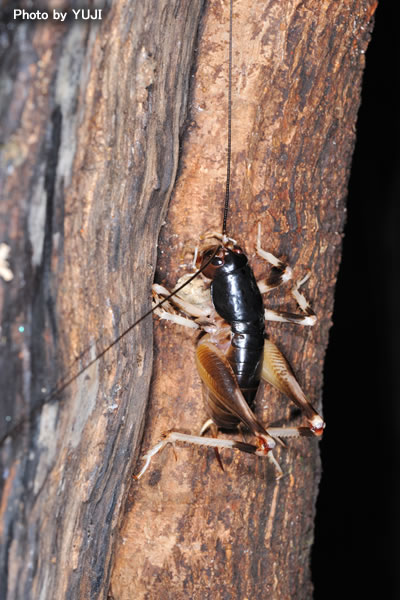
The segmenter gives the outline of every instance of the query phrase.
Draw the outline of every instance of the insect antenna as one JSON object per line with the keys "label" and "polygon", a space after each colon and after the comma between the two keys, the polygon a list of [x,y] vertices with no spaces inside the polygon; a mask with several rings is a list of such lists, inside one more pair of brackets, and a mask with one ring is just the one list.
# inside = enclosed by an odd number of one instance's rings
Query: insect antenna
{"label": "insect antenna", "polygon": [[[24,415],[19,421],[15,423],[11,430],[8,430],[0,441],[0,445],[7,436],[11,435],[18,430],[25,421],[31,418],[34,413],[40,410],[43,405],[51,401],[61,394],[65,390],[94,364],[103,357],[139,324],[156,310],[169,300],[201,274],[202,271],[208,266],[220,249],[221,245],[217,245],[212,254],[192,276],[170,294],[164,298],[134,322],[93,358],[84,366],[80,368],[76,373],[72,374],[71,373],[75,364],[82,360],[87,353],[92,349],[92,345],[83,350],[70,364],[66,375],[60,378],[56,385],[47,394],[41,398],[40,402],[32,407],[28,414]],[[228,112],[227,123],[228,127],[227,140],[226,185],[223,218],[222,235],[222,246],[227,242],[227,222],[229,209],[230,195],[231,163],[231,140],[232,136],[231,132],[232,110],[232,56],[233,34],[233,0],[229,0],[230,4],[229,29],[229,49],[228,72]]]}
{"label": "insect antenna", "polygon": [[[68,375],[61,379],[56,387],[51,391],[42,399],[42,403],[48,402],[61,393],[79,377],[84,373],[115,346],[140,323],[149,316],[156,310],[199,276],[212,260],[219,250],[221,246],[217,246],[212,254],[198,270],[188,279],[167,296],[165,297],[133,323],[118,336],[83,367],[76,373],[68,378]],[[88,350],[82,352],[75,362],[81,358]]]}
{"label": "insect antenna", "polygon": [[231,163],[232,120],[232,57],[233,35],[233,0],[230,0],[229,32],[229,48],[228,71],[228,110],[227,123],[228,127],[227,138],[227,158],[226,181],[226,186],[223,218],[222,235],[224,241],[227,236],[227,222],[229,209],[230,195]]}
{"label": "insect antenna", "polygon": [[12,428],[7,430],[0,439],[0,446],[8,436],[15,434],[26,421],[31,419],[34,414],[41,410],[42,406],[53,400],[69,387],[69,386],[115,346],[130,332],[140,323],[166,302],[189,284],[202,273],[213,259],[222,246],[218,244],[211,255],[193,275],[167,296],[165,297],[133,323],[126,329],[84,366],[79,369],[75,374],[70,374],[74,364],[83,358],[92,347],[87,348],[81,352],[71,364],[67,374],[58,381],[54,388],[41,398],[40,402],[32,406],[28,413],[22,417],[19,421],[15,422]]}
{"label": "insect antenna", "polygon": [[[62,392],[70,385],[97,361],[101,358],[141,322],[197,277],[208,265],[221,247],[219,245],[208,260],[186,281],[169,295],[164,298],[151,309],[133,323],[121,334],[92,359],[74,375],[61,381],[43,400],[44,403],[49,401]],[[231,163],[232,131],[232,62],[233,34],[233,0],[229,0],[229,36],[228,79],[228,96],[227,119],[227,144],[226,177],[225,196],[223,216],[222,237],[222,243],[225,244],[227,240],[227,222],[229,209],[230,199]],[[74,362],[79,361],[89,349],[86,349]]]}
{"label": "insect antenna", "polygon": [[[66,375],[42,400],[42,404],[50,401],[65,390],[69,386],[115,346],[131,331],[140,323],[192,281],[207,267],[219,250],[221,246],[217,246],[213,253],[205,263],[186,281],[158,303],[133,323],[117,337],[75,374],[70,376]],[[227,151],[225,196],[223,217],[222,236],[222,243],[225,243],[227,236],[227,222],[229,209],[230,197],[231,163],[232,129],[232,58],[233,36],[233,0],[229,0],[229,47],[228,70],[228,99],[227,122]],[[87,347],[75,360],[71,367],[87,353],[91,349]]]}

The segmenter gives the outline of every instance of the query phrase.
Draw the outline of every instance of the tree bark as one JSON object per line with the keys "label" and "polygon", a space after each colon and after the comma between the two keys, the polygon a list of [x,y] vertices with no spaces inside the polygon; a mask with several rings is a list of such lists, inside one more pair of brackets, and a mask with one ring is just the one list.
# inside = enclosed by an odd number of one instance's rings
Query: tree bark
{"label": "tree bark", "polygon": [[[306,293],[319,318],[313,330],[284,324],[267,324],[268,333],[288,357],[312,403],[321,408],[323,362],[331,321],[334,285],[339,263],[344,222],[346,188],[354,140],[354,132],[370,20],[376,5],[371,2],[303,3],[278,1],[265,3],[234,2],[233,141],[232,202],[228,233],[246,248],[258,276],[266,272],[266,264],[254,257],[257,223],[262,223],[263,247],[286,259],[294,269],[294,281],[311,271]],[[321,470],[317,440],[288,441],[288,448],[276,452],[286,477],[276,482],[274,468],[265,460],[227,451],[223,453],[224,473],[220,470],[212,450],[182,446],[166,450],[154,459],[149,471],[132,489],[113,571],[111,590],[115,600],[132,598],[255,599],[309,599],[312,594],[310,562],[315,504]],[[180,172],[159,246],[158,280],[173,288],[202,232],[221,229],[224,193],[227,121],[228,2],[208,2],[203,20],[190,114],[191,122],[185,136]],[[197,334],[163,321],[155,324],[156,353],[150,406],[147,413],[143,452],[155,444],[168,429],[197,434],[206,417],[201,396],[201,384],[194,365],[194,347]],[[264,423],[299,423],[303,421],[283,396],[266,385],[257,409]],[[295,307],[283,289],[266,297],[267,307]]]}
{"label": "tree bark", "polygon": [[123,500],[130,485],[133,461],[137,458],[152,366],[152,319],[143,322],[58,395],[52,393],[76,374],[149,308],[156,255],[156,242],[176,174],[179,152],[179,138],[184,122],[193,55],[202,1],[116,2],[101,21],[27,23],[14,21],[12,12],[2,34],[11,38],[2,59],[4,91],[2,166],[3,217],[0,240],[11,248],[10,264],[15,279],[2,283],[2,313],[3,323],[1,384],[3,403],[1,460],[7,477],[2,493],[0,597],[9,599],[38,598],[104,598],[107,594],[112,552]]}
{"label": "tree bark", "polygon": [[[1,461],[5,475],[0,508],[1,553],[0,596],[6,598],[106,598],[116,541],[145,422],[144,451],[168,428],[195,433],[204,419],[199,379],[194,368],[194,335],[169,324],[155,324],[157,350],[150,407],[146,403],[152,368],[152,319],[143,321],[59,393],[54,394],[148,310],[156,257],[157,239],[176,177],[181,149],[180,172],[159,247],[158,280],[174,285],[201,233],[220,228],[225,179],[228,15],[226,1],[178,0],[130,2],[119,0],[100,21],[30,23],[10,21],[0,34],[6,49],[2,57],[1,166],[2,212],[0,240],[11,248],[10,265],[15,279],[0,284],[2,313],[1,369]],[[328,336],[345,214],[344,205],[369,25],[377,3],[372,0],[246,2],[236,0],[234,9],[233,192],[228,232],[246,249],[259,276],[266,266],[253,257],[257,222],[262,224],[264,247],[293,265],[295,279],[311,269],[307,293],[320,320],[312,331],[288,325],[270,325],[267,330],[288,357],[312,402],[320,408],[323,360]],[[278,482],[268,461],[224,452],[225,473],[220,470],[211,451],[184,447],[158,455],[148,475],[132,486],[114,564],[111,592],[115,599],[129,598],[310,598],[309,552],[312,543],[314,506],[320,472],[317,442],[301,439],[276,454],[286,476]],[[301,421],[281,396],[266,386],[257,410],[265,423]],[[268,306],[290,305],[290,294],[268,297]],[[192,82],[190,111],[186,103]]]}

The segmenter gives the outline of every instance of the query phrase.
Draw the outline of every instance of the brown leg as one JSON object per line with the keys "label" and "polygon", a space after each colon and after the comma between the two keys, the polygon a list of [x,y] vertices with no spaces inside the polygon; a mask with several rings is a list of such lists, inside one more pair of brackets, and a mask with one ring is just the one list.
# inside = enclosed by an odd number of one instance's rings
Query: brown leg
{"label": "brown leg", "polygon": [[[296,379],[291,367],[286,359],[274,343],[266,339],[264,345],[264,356],[262,372],[262,378],[267,381],[286,395],[303,411],[310,424],[310,431],[316,435],[322,435],[325,424],[321,416],[317,413],[308,400],[305,395]],[[299,435],[305,435],[302,432],[303,428],[299,428]],[[269,434],[272,430],[268,427]],[[279,438],[284,434],[279,433]],[[293,434],[288,433],[289,436]]]}

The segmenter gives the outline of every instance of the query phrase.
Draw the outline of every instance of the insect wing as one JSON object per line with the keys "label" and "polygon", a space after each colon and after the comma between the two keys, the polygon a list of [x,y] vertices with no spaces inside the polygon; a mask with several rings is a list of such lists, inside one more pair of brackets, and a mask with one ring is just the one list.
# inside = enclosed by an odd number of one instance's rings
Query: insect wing
{"label": "insect wing", "polygon": [[214,344],[208,341],[201,341],[196,350],[196,365],[203,383],[209,393],[205,395],[209,402],[208,408],[210,415],[218,426],[228,428],[232,427],[232,415],[245,424],[254,435],[269,436],[248,405],[240,389],[235,375],[226,357]]}

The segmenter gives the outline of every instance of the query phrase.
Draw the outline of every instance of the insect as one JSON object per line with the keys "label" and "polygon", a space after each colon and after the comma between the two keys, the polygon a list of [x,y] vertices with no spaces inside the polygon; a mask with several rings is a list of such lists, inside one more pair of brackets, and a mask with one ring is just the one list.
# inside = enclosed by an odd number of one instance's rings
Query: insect
{"label": "insect", "polygon": [[[311,326],[316,322],[316,317],[300,289],[307,280],[309,275],[296,283],[291,292],[303,314],[288,313],[264,309],[262,295],[292,279],[292,272],[289,266],[262,248],[260,225],[257,242],[257,254],[268,262],[272,267],[270,276],[257,283],[245,253],[227,233],[230,186],[232,58],[232,1],[230,9],[227,166],[226,189],[222,232],[212,232],[204,236],[204,246],[198,254],[195,263],[198,270],[195,274],[181,278],[173,293],[158,284],[153,287],[156,301],[154,309],[158,316],[184,326],[198,328],[200,333],[196,349],[196,367],[202,383],[205,406],[209,418],[201,428],[200,435],[190,435],[174,431],[167,432],[159,442],[145,454],[143,466],[135,478],[140,479],[148,468],[153,457],[169,443],[183,442],[217,449],[230,448],[266,457],[275,465],[279,478],[282,471],[271,450],[285,437],[321,435],[325,426],[323,419],[314,409],[301,389],[287,360],[274,343],[269,339],[265,330],[265,320],[288,322]],[[253,411],[254,401],[262,379],[273,385],[287,396],[304,412],[309,425],[301,427],[264,427]],[[236,430],[243,427],[255,437],[255,444],[236,440],[216,438],[218,430]],[[209,429],[214,437],[204,436]]]}
{"label": "insect", "polygon": [[[204,385],[206,405],[210,419],[202,426],[201,435],[209,429],[237,429],[238,425],[243,425],[255,436],[256,444],[198,436],[189,436],[176,432],[170,432],[145,457],[145,464],[137,476],[141,477],[147,468],[153,455],[168,443],[176,441],[187,441],[216,448],[235,448],[246,452],[269,457],[280,474],[280,469],[271,451],[282,436],[321,435],[324,425],[322,418],[314,411],[301,390],[286,360],[274,344],[266,338],[263,318],[312,325],[315,321],[315,317],[299,289],[305,280],[298,283],[292,291],[304,315],[297,315],[265,311],[262,304],[261,293],[265,293],[291,278],[291,270],[281,261],[261,248],[261,231],[258,238],[257,252],[273,266],[271,277],[257,284],[245,254],[227,233],[227,220],[229,204],[231,140],[232,1],[231,5],[229,58],[228,149],[226,192],[222,232],[206,236],[206,247],[201,249],[197,262],[198,271],[183,280],[171,294],[156,287],[159,301],[155,307],[132,324],[126,330],[75,374],[64,378],[58,386],[44,398],[43,402],[49,401],[64,390],[93,364],[102,357],[141,321],[154,311],[166,318],[180,319],[187,325],[201,328],[203,334],[197,346],[196,354],[199,373]],[[265,379],[287,394],[304,411],[309,422],[309,427],[271,429],[263,426],[252,410],[261,377]],[[198,299],[201,292],[200,314],[196,314],[196,302],[186,300],[195,286]],[[168,303],[182,308],[186,316],[180,316]],[[190,320],[193,315],[198,322]],[[209,284],[204,286],[205,279]]]}
{"label": "insect", "polygon": [[[264,309],[262,296],[290,279],[292,275],[290,267],[263,249],[260,242],[261,230],[259,226],[257,246],[257,253],[272,265],[271,276],[257,283],[244,251],[232,239],[212,233],[212,237],[221,239],[221,243],[209,246],[200,253],[196,262],[202,273],[201,284],[197,283],[193,293],[190,289],[190,281],[184,289],[185,277],[178,282],[179,290],[174,297],[164,286],[154,285],[154,291],[157,299],[167,299],[181,311],[178,315],[171,304],[162,309],[157,303],[155,311],[161,319],[167,319],[188,327],[198,327],[201,331],[196,350],[196,366],[202,382],[205,405],[209,418],[202,426],[199,437],[171,431],[144,456],[144,465],[136,476],[137,480],[145,473],[153,457],[169,443],[184,442],[216,448],[231,448],[262,456],[267,456],[275,466],[279,477],[283,474],[271,450],[282,437],[320,436],[325,426],[323,419],[314,409],[301,389],[287,360],[277,347],[267,336],[264,321],[269,320],[295,323],[311,327],[316,321],[316,317],[304,296],[298,289],[308,280],[309,274],[293,287],[292,294],[303,314],[290,313]],[[266,428],[259,420],[252,409],[261,379],[271,384],[290,398],[304,413],[308,422],[308,427]],[[256,439],[255,445],[240,441],[203,437],[204,433],[211,428],[215,436],[218,430],[237,430],[238,426],[245,426]],[[206,285],[207,278],[212,285]]]}

